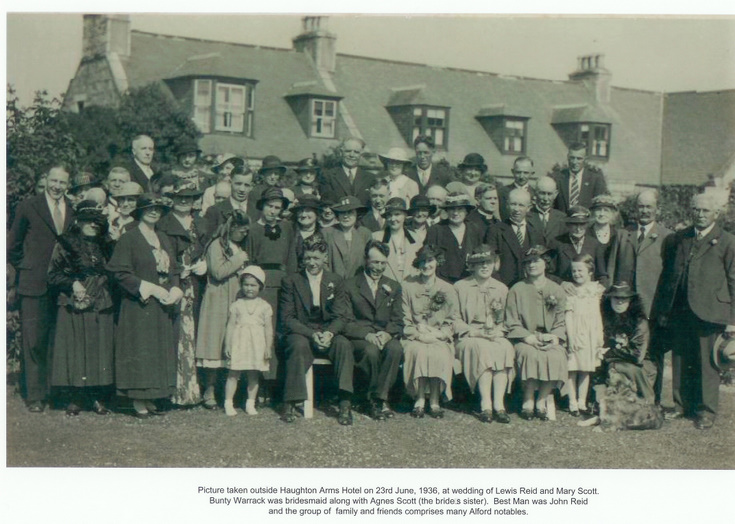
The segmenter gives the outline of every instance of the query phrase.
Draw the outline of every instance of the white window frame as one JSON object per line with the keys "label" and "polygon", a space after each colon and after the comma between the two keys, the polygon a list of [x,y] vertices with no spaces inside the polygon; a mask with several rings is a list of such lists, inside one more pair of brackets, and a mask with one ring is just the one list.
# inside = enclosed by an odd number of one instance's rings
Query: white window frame
{"label": "white window frame", "polygon": [[[244,128],[246,108],[247,104],[247,87],[243,85],[220,83],[216,83],[215,98],[215,131],[221,131],[237,133],[242,133]],[[238,96],[240,100],[239,104],[233,95]]]}
{"label": "white window frame", "polygon": [[[611,125],[590,122],[580,123],[578,136],[580,141],[587,143],[587,156],[595,158],[606,159],[610,157],[611,133]],[[605,137],[602,141],[597,139],[597,131],[603,128]]]}
{"label": "white window frame", "polygon": [[[515,118],[503,118],[503,152],[509,154],[524,154],[526,150],[526,120]],[[516,147],[518,142],[520,142],[520,146]]]}
{"label": "white window frame", "polygon": [[[311,136],[322,138],[334,138],[336,133],[336,129],[338,106],[338,101],[334,100],[320,99],[311,99],[310,109],[311,123]],[[332,115],[327,115],[327,107],[332,107]],[[321,115],[316,111],[321,104]]]}
{"label": "white window frame", "polygon": [[[211,125],[212,87],[213,81],[209,79],[196,79],[194,84],[193,99],[194,112],[192,118],[195,124],[201,132],[206,134],[211,132]],[[206,95],[200,96],[200,87],[208,91]]]}
{"label": "white window frame", "polygon": [[[412,106],[412,112],[413,124],[411,138],[411,144],[420,133],[430,136],[434,139],[437,148],[444,149],[448,148],[448,123],[449,109],[444,107],[426,106]],[[441,125],[436,125],[436,123],[430,123],[430,120],[434,120],[441,119]]]}

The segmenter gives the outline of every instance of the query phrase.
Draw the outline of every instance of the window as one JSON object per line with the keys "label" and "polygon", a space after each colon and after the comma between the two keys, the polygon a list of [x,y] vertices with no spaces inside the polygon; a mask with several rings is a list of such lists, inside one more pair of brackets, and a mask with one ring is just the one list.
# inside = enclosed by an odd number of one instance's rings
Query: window
{"label": "window", "polygon": [[526,121],[517,119],[504,119],[503,134],[503,153],[514,154],[521,154],[525,153],[526,145]]}
{"label": "window", "polygon": [[221,83],[214,80],[202,79],[196,79],[194,89],[194,109],[193,120],[202,133],[211,133],[211,130],[235,133],[241,133],[249,137],[253,136],[254,104],[254,87],[250,84],[241,85]]}
{"label": "window", "polygon": [[411,138],[409,142],[412,144],[414,139],[421,134],[432,136],[437,147],[446,149],[447,145],[447,109],[437,108],[413,107],[413,126]]}
{"label": "window", "polygon": [[610,134],[610,124],[600,124],[584,123],[579,125],[579,141],[583,142],[587,144],[587,155],[590,157],[605,158],[609,158]]}
{"label": "window", "polygon": [[311,137],[317,137],[334,138],[335,134],[337,110],[337,102],[328,100],[312,99],[311,104]]}

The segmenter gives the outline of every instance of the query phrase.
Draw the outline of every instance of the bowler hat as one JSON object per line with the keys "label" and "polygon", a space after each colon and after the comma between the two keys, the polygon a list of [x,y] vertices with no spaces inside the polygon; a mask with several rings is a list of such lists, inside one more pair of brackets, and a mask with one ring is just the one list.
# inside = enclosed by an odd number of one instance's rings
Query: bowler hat
{"label": "bowler hat", "polygon": [[190,180],[182,179],[176,179],[173,190],[166,193],[166,196],[171,197],[177,196],[182,197],[186,197],[199,198],[203,193],[203,191],[199,190],[196,183]]}
{"label": "bowler hat", "polygon": [[283,209],[286,209],[290,203],[290,199],[286,198],[281,188],[273,187],[268,187],[262,194],[256,203],[256,207],[258,210],[262,210],[266,202],[273,200],[281,200],[283,204]]}
{"label": "bowler hat", "polygon": [[406,164],[410,164],[411,161],[404,149],[398,147],[394,147],[389,149],[388,153],[379,156],[382,162],[386,163],[390,161],[400,162]]}
{"label": "bowler hat", "polygon": [[287,171],[287,167],[283,165],[280,159],[276,156],[272,155],[267,155],[269,156],[264,157],[260,169],[258,170],[258,174],[263,174],[269,171],[278,171],[281,175]]}
{"label": "bowler hat", "polygon": [[573,206],[567,211],[566,224],[587,224],[590,219],[590,213],[588,209],[582,206]]}
{"label": "bowler hat", "polygon": [[261,287],[265,287],[266,280],[266,276],[264,270],[260,267],[256,265],[250,265],[238,272],[239,279],[242,280],[243,277],[247,275],[254,277],[261,285]]}
{"label": "bowler hat", "polygon": [[408,212],[409,216],[415,214],[417,211],[424,210],[428,211],[430,215],[434,215],[436,213],[437,207],[436,205],[432,204],[429,198],[423,195],[416,195],[411,198]]}
{"label": "bowler hat", "polygon": [[306,172],[311,172],[313,171],[319,173],[321,169],[316,159],[312,157],[308,157],[300,161],[299,162],[295,169],[295,171],[299,173]]}
{"label": "bowler hat", "polygon": [[77,189],[83,187],[89,187],[97,185],[100,183],[94,174],[87,172],[84,172],[77,174],[73,177],[70,189],[71,190]]}
{"label": "bowler hat", "polygon": [[399,197],[393,197],[387,201],[382,213],[382,217],[386,218],[391,212],[398,211],[408,214],[408,209],[406,203],[404,199]]}
{"label": "bowler hat", "polygon": [[457,166],[461,169],[470,168],[479,168],[483,174],[487,171],[487,166],[481,154],[475,153],[470,153],[465,156],[464,160]]}
{"label": "bowler hat", "polygon": [[631,298],[637,295],[628,282],[623,281],[612,285],[606,293],[608,297],[615,298]]}
{"label": "bowler hat", "polygon": [[360,201],[357,197],[350,195],[342,199],[336,204],[331,207],[334,212],[336,213],[353,211],[354,210],[358,212],[358,214],[365,213],[367,209]]}
{"label": "bowler hat", "polygon": [[310,194],[303,194],[298,196],[291,209],[294,214],[303,209],[312,209],[318,212],[321,206],[320,198]]}
{"label": "bowler hat", "polygon": [[603,195],[598,195],[593,198],[589,209],[592,210],[598,208],[606,207],[616,211],[618,208],[614,198],[610,195],[606,194],[601,194]]}
{"label": "bowler hat", "polygon": [[458,192],[454,192],[449,194],[446,198],[445,202],[442,206],[443,209],[446,209],[462,207],[466,208],[468,212],[476,208],[475,207],[470,200],[470,198],[467,194]]}

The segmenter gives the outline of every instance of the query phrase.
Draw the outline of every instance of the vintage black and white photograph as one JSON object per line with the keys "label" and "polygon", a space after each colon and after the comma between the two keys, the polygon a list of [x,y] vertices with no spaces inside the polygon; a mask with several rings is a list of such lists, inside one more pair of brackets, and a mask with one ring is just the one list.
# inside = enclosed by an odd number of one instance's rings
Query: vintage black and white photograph
{"label": "vintage black and white photograph", "polygon": [[22,13],[7,13],[6,164],[6,467],[15,468],[335,468],[639,470],[732,470],[735,466],[735,202],[735,18],[728,16],[633,16],[261,14]]}

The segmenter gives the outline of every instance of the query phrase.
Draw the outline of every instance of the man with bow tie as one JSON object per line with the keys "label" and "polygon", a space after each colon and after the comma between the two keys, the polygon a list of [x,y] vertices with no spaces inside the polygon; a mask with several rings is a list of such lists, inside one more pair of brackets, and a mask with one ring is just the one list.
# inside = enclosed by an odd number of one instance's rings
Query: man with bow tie
{"label": "man with bow tie", "polygon": [[664,242],[662,271],[652,309],[652,315],[657,327],[669,330],[671,335],[673,378],[673,394],[676,411],[670,418],[693,417],[696,429],[706,430],[713,426],[718,408],[720,375],[712,360],[713,348],[718,335],[735,336],[735,236],[726,232],[716,222],[722,208],[711,194],[700,194],[693,197],[691,206],[693,226],[669,235]]}
{"label": "man with bow tie", "polygon": [[605,178],[601,171],[591,169],[586,165],[587,145],[582,142],[571,143],[568,149],[568,166],[551,176],[556,180],[558,191],[554,207],[566,213],[570,207],[581,206],[589,209],[595,196],[607,193]]}
{"label": "man with bow tie", "polygon": [[340,147],[340,166],[322,171],[321,176],[319,192],[323,199],[333,202],[338,202],[348,196],[357,196],[363,204],[367,204],[368,198],[368,190],[373,184],[376,178],[373,174],[358,165],[366,143],[358,138],[352,137],[345,140]]}
{"label": "man with bow tie", "polygon": [[315,357],[328,359],[334,364],[334,373],[339,387],[339,410],[338,421],[340,425],[352,425],[351,401],[353,390],[353,371],[354,363],[353,346],[342,334],[350,314],[342,279],[338,276],[325,270],[328,260],[328,247],[321,234],[315,234],[305,240],[300,258],[302,270],[295,274],[290,274],[283,279],[279,299],[279,327],[284,337],[285,375],[283,421],[290,423],[296,420],[295,405],[307,399],[306,373],[311,366]]}
{"label": "man with bow tie", "polygon": [[362,370],[367,380],[367,395],[369,403],[369,413],[372,418],[380,421],[393,417],[393,413],[388,406],[387,402],[390,390],[395,383],[403,355],[403,348],[398,338],[403,328],[402,294],[400,284],[384,276],[389,252],[389,246],[377,240],[369,240],[365,247],[364,271],[347,281],[345,285],[346,292],[351,308],[349,320],[346,325],[344,333],[354,346],[356,367]]}

